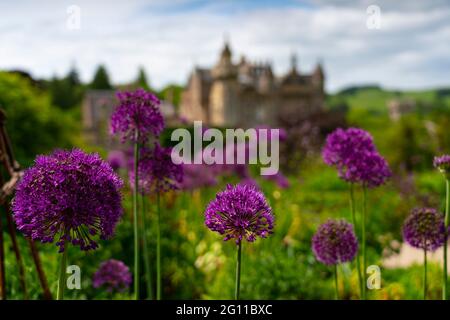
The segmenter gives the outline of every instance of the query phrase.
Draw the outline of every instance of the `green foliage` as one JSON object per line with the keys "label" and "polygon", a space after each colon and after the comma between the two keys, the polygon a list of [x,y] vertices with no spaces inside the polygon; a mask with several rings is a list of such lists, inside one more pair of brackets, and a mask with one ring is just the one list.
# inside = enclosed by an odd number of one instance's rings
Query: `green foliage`
{"label": "green foliage", "polygon": [[138,88],[141,88],[148,91],[151,90],[149,85],[145,71],[141,66],[138,71],[138,76],[135,82],[135,86]]}
{"label": "green foliage", "polygon": [[107,72],[106,67],[102,65],[100,65],[97,69],[95,73],[94,77],[89,87],[92,89],[101,90],[107,90],[112,89],[112,86],[110,82],[109,76]]}
{"label": "green foliage", "polygon": [[[436,153],[450,153],[450,139],[448,133],[448,128],[450,121],[449,97],[440,95],[434,90],[423,91],[399,92],[388,91],[377,88],[360,88],[356,90],[351,90],[351,93],[341,93],[328,97],[328,103],[333,108],[339,108],[339,106],[348,106],[347,120],[350,126],[357,126],[369,131],[374,137],[378,148],[396,170],[417,171],[429,170],[432,165],[432,158]],[[388,104],[390,100],[395,99],[413,101],[415,106],[411,111],[404,114],[397,120],[390,119],[388,112]]]}
{"label": "green foliage", "polygon": [[80,106],[85,91],[79,79],[78,73],[76,69],[71,69],[66,77],[59,79],[55,77],[48,82],[49,95],[50,93],[52,104],[59,107],[64,110],[72,109],[72,108]]}
{"label": "green foliage", "polygon": [[431,138],[425,126],[425,123],[413,115],[405,115],[398,122],[392,124],[390,132],[386,138],[389,142],[390,147],[392,151],[391,162],[392,165],[398,168],[402,168],[409,172],[415,170],[429,169],[431,167],[434,154],[435,154]]}
{"label": "green foliage", "polygon": [[166,86],[160,93],[160,97],[163,99],[170,101],[175,107],[179,107],[181,100],[181,95],[184,88],[181,86],[173,84]]}
{"label": "green foliage", "polygon": [[[290,178],[291,188],[279,190],[272,182],[258,179],[262,190],[267,197],[276,217],[275,233],[266,239],[258,239],[255,243],[243,245],[242,299],[333,299],[333,270],[317,262],[311,251],[311,238],[319,224],[330,218],[343,218],[350,221],[348,186],[337,177],[337,173],[317,159],[303,165],[300,176]],[[162,199],[163,275],[165,299],[229,299],[233,297],[236,247],[233,242],[223,242],[221,236],[205,228],[203,212],[207,204],[227,182],[235,183],[237,179],[224,179],[220,185],[191,192],[179,192],[166,194]],[[367,236],[369,246],[368,263],[382,266],[382,289],[369,292],[370,299],[418,299],[421,293],[421,266],[412,266],[406,269],[384,269],[382,261],[386,252],[395,253],[394,249],[388,250],[393,243],[401,240],[401,228],[404,218],[415,204],[414,199],[404,199],[393,183],[369,191]],[[130,268],[133,264],[131,192],[126,186],[124,201],[125,214],[119,225],[114,239],[100,242],[100,248],[95,252],[86,254],[72,247],[69,256],[69,263],[79,265],[82,271],[82,290],[67,291],[67,299],[131,299],[131,293],[109,295],[104,290],[92,288],[92,276],[102,261],[112,258],[123,260]],[[339,267],[341,297],[347,299],[358,299],[357,275],[353,263]],[[39,245],[44,267],[52,288],[56,289],[56,280],[58,256],[56,245]],[[155,262],[156,233],[156,218],[155,197],[149,197],[147,238],[150,246],[151,261]],[[417,175],[416,186],[424,194],[442,191],[442,180],[438,173]],[[20,240],[26,263],[28,282],[32,298],[39,298],[40,291],[33,265],[21,235]],[[13,254],[7,244],[7,251],[9,291],[16,298],[21,298]],[[439,297],[440,268],[430,263],[429,273],[430,283],[430,297]],[[357,213],[360,218],[362,197],[359,187],[356,193]],[[125,179],[127,172],[122,172]]]}
{"label": "green foliage", "polygon": [[[347,117],[349,125],[361,127],[371,132],[380,151],[388,160],[395,174],[391,182],[368,192],[368,222],[367,227],[368,263],[381,266],[382,288],[369,292],[370,299],[420,299],[422,295],[422,266],[418,264],[391,268],[384,268],[385,258],[398,252],[402,237],[401,230],[404,219],[415,205],[428,205],[443,209],[444,179],[430,166],[433,153],[450,151],[448,97],[443,93],[438,100],[432,91],[403,93],[385,91],[374,87],[356,88],[327,98],[331,109],[348,110]],[[339,179],[335,170],[324,165],[318,153],[300,165],[299,173],[288,177],[292,187],[281,191],[273,182],[256,178],[273,209],[276,219],[274,235],[243,246],[242,299],[331,299],[333,295],[333,274],[332,269],[317,262],[311,251],[311,238],[318,226],[328,218],[341,218],[351,221],[348,185]],[[162,252],[164,299],[229,299],[233,297],[236,248],[234,242],[223,242],[221,236],[205,228],[203,213],[208,202],[228,183],[236,183],[238,178],[225,178],[219,185],[194,191],[167,193],[162,200]],[[23,163],[29,162],[38,153],[46,152],[57,146],[62,147],[71,145],[77,133],[75,123],[79,123],[79,115],[73,110],[69,113],[53,107],[47,94],[35,88],[20,76],[0,73],[0,103],[8,113],[8,127],[17,154]],[[67,291],[67,299],[131,299],[131,292],[110,295],[102,290],[92,288],[92,276],[102,261],[112,258],[121,260],[131,267],[133,263],[133,240],[130,189],[126,186],[124,190],[124,216],[119,225],[114,239],[100,242],[100,248],[91,254],[71,248],[68,263],[80,266],[82,271],[82,290]],[[343,299],[359,299],[356,266],[352,263],[339,266],[339,288]],[[10,298],[23,299],[18,280],[18,274],[10,238],[5,236],[6,268]],[[418,101],[419,110],[394,121],[389,118],[386,102],[393,97],[412,97]],[[39,246],[41,257],[51,288],[55,293],[58,262],[57,246],[49,244]],[[25,241],[19,234],[19,243],[23,253],[30,298],[41,298],[38,279]],[[155,197],[149,197],[147,238],[150,246],[151,261],[155,262],[156,232]],[[434,261],[429,263],[429,298],[440,298],[441,268]],[[355,194],[358,224],[362,213],[362,191],[357,187]],[[161,138],[165,145],[170,144],[170,130],[166,130]],[[167,98],[169,87],[160,92],[160,97]],[[73,74],[64,79],[75,84]],[[180,94],[182,88],[174,86],[174,90]],[[120,172],[126,182],[128,173]],[[144,282],[141,277],[141,286],[144,291]]]}
{"label": "green foliage", "polygon": [[29,81],[15,74],[0,72],[0,106],[5,110],[7,117],[6,127],[10,136],[15,154],[19,162],[24,166],[28,166],[37,154],[46,153],[57,147],[62,148],[71,146],[75,144],[79,135],[78,124],[80,120],[75,118],[69,113],[64,113],[51,105],[49,96],[45,93],[32,86]]}

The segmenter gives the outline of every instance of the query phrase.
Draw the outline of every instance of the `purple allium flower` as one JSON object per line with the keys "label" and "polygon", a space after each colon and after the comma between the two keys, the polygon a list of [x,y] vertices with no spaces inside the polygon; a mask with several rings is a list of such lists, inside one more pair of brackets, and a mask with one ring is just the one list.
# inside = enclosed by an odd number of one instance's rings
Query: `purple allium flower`
{"label": "purple allium flower", "polygon": [[114,150],[108,153],[107,161],[114,170],[117,170],[121,168],[126,168],[127,164],[126,156],[124,152],[120,150]]}
{"label": "purple allium flower", "polygon": [[379,186],[385,183],[392,174],[387,162],[383,157],[376,152],[371,152],[362,154],[360,158],[350,160],[347,164],[344,175],[344,180],[357,183],[362,183],[371,188]]}
{"label": "purple allium flower", "polygon": [[443,215],[432,208],[415,208],[407,218],[403,226],[403,239],[409,244],[414,247],[430,251],[434,251],[443,245],[445,240],[445,228]]}
{"label": "purple allium flower", "polygon": [[244,239],[250,242],[255,241],[257,237],[266,238],[269,234],[273,233],[274,219],[271,209],[262,193],[253,186],[240,184],[233,186],[229,184],[225,190],[217,194],[215,199],[208,204],[205,213],[205,223],[208,228],[225,236],[224,241],[234,238],[237,245]]}
{"label": "purple allium flower", "polygon": [[111,117],[110,130],[111,134],[120,134],[122,142],[129,140],[135,142],[136,138],[136,130],[139,136],[138,142],[145,143],[148,139],[150,135],[159,136],[164,127],[164,120],[159,108],[160,102],[155,95],[142,89],[139,89],[133,92],[118,92],[117,96],[119,100],[119,104],[115,110]]}
{"label": "purple allium flower", "polygon": [[182,164],[183,168],[183,180],[181,184],[180,183],[180,188],[184,190],[192,190],[204,187],[216,185],[217,183],[217,176],[213,165],[199,164]]}
{"label": "purple allium flower", "polygon": [[194,161],[188,163],[183,157],[175,154],[174,157],[176,159],[177,163],[181,163],[182,168],[183,172],[183,179],[180,185],[180,189],[187,190],[193,190],[199,188],[216,185],[217,183],[217,172],[216,165],[209,165],[203,163],[203,149],[194,155]]}
{"label": "purple allium flower", "polygon": [[447,177],[450,178],[450,155],[441,155],[443,156],[435,157],[433,163],[435,168],[436,168]]}
{"label": "purple allium flower", "polygon": [[339,168],[346,165],[348,159],[357,158],[363,153],[376,151],[372,136],[368,132],[358,128],[350,128],[345,130],[343,129],[339,128],[327,136],[325,146],[323,150],[323,158],[325,163],[331,166],[335,166]]}
{"label": "purple allium flower", "polygon": [[123,292],[127,290],[131,284],[132,280],[132,276],[130,272],[128,267],[122,261],[111,259],[101,263],[98,270],[95,273],[93,277],[93,284],[94,288],[98,288],[104,286],[108,292],[118,291],[119,292]]}
{"label": "purple allium flower", "polygon": [[[183,180],[183,169],[182,165],[174,164],[171,157],[171,148],[163,148],[157,141],[154,145],[153,149],[145,148],[141,148],[138,166],[139,176],[139,192],[143,194],[147,194],[159,192],[166,192],[172,189],[178,189]],[[132,189],[134,186],[134,168],[132,168],[129,173],[129,178]]]}
{"label": "purple allium flower", "polygon": [[58,238],[56,245],[60,247],[60,252],[64,251],[66,242],[78,246],[83,250],[97,249],[98,244],[91,238],[98,234],[102,240],[112,237],[116,225],[122,214],[120,190],[123,184],[111,167],[96,154],[87,154],[77,148],[72,150],[56,150],[50,155],[41,155],[36,158],[33,166],[26,170],[22,179],[18,185],[12,207],[15,221],[19,230],[23,232],[26,236],[44,243],[52,243],[57,236]]}
{"label": "purple allium flower", "polygon": [[375,187],[385,183],[387,179],[391,176],[391,172],[385,159],[379,154],[374,145],[372,136],[367,132],[361,129],[355,128],[351,128],[344,130],[339,128],[332,133],[327,137],[325,146],[322,154],[325,163],[329,165],[337,168],[340,177],[347,182],[358,183],[362,183],[369,187]]}
{"label": "purple allium flower", "polygon": [[352,261],[356,255],[358,250],[358,244],[356,236],[353,229],[353,225],[343,220],[336,220],[330,219],[322,225],[321,224],[312,239],[312,249],[318,261],[319,261],[327,265],[334,265],[345,262]]}

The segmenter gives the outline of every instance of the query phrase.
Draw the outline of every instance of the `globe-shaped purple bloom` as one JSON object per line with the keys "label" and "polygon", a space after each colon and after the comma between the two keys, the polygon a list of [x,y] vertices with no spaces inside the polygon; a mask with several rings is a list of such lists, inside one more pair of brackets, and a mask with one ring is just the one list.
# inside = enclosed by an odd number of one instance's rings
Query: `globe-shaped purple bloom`
{"label": "globe-shaped purple bloom", "polygon": [[344,129],[338,128],[327,136],[325,146],[323,150],[323,159],[327,165],[340,167],[346,164],[347,159],[356,158],[363,153],[376,151],[372,136],[367,131],[357,128],[352,128]]}
{"label": "globe-shaped purple bloom", "polygon": [[405,221],[403,227],[403,238],[407,243],[416,248],[424,249],[428,251],[434,251],[443,245],[445,240],[444,216],[432,208],[415,208]]}
{"label": "globe-shaped purple bloom", "polygon": [[26,236],[44,243],[52,243],[57,236],[57,244],[60,248],[60,252],[64,251],[65,246],[68,242],[78,247],[82,250],[88,250],[97,248],[97,243],[92,238],[99,234],[101,239],[106,239],[112,236],[117,223],[122,214],[120,190],[123,184],[120,178],[116,175],[111,167],[96,154],[87,154],[77,148],[72,150],[58,150],[47,156],[43,155],[37,157],[33,166],[26,170],[22,179],[18,185],[12,207],[15,221],[19,230],[23,232]]}
{"label": "globe-shaped purple bloom", "polygon": [[353,225],[343,220],[334,220],[330,219],[322,225],[321,224],[312,239],[312,249],[317,260],[327,265],[334,265],[346,262],[352,261],[356,255],[358,250],[358,242],[353,229]]}
{"label": "globe-shaped purple bloom", "polygon": [[434,167],[438,169],[440,172],[446,176],[446,178],[450,178],[450,155],[441,155],[443,156],[435,157],[433,163]]}
{"label": "globe-shaped purple bloom", "polygon": [[337,168],[340,177],[347,182],[364,184],[369,187],[376,187],[385,183],[388,178],[392,175],[386,160],[379,154],[373,142],[372,136],[367,132],[361,129],[355,128],[350,128],[346,130],[339,128],[332,133],[327,137],[325,146],[322,155],[325,163],[336,168]]}
{"label": "globe-shaped purple bloom", "polygon": [[217,174],[214,169],[213,165],[201,164],[182,164],[183,168],[183,180],[180,186],[181,189],[186,190],[192,190],[204,187],[216,185],[217,183]]}
{"label": "globe-shaped purple bloom", "polygon": [[105,287],[108,292],[112,292],[115,291],[119,292],[123,292],[127,290],[131,284],[132,280],[132,276],[130,271],[128,267],[122,261],[111,259],[101,263],[98,270],[95,273],[93,277],[93,284],[94,288]]}
{"label": "globe-shaped purple bloom", "polygon": [[160,102],[158,98],[153,94],[142,89],[139,89],[133,92],[118,92],[117,96],[119,100],[119,104],[111,116],[110,129],[111,134],[120,134],[122,142],[128,141],[136,142],[136,135],[138,134],[137,142],[144,143],[148,140],[150,135],[158,136],[164,128],[164,120],[159,108]]}
{"label": "globe-shaped purple bloom", "polygon": [[364,184],[368,187],[371,188],[379,186],[385,183],[392,174],[387,162],[378,152],[368,152],[363,154],[358,158],[348,160],[346,168],[343,171],[343,177],[345,181]]}
{"label": "globe-shaped purple bloom", "polygon": [[107,161],[114,170],[117,170],[121,168],[125,168],[127,165],[127,161],[126,156],[124,152],[120,150],[113,150],[109,152],[107,159]]}
{"label": "globe-shaped purple bloom", "polygon": [[[139,184],[139,192],[143,194],[149,194],[159,192],[166,192],[172,189],[178,189],[183,180],[183,166],[173,163],[171,156],[171,148],[162,147],[159,143],[155,143],[153,149],[145,148],[141,148],[138,166]],[[130,183],[132,188],[134,187],[134,168],[130,169],[129,176]]]}
{"label": "globe-shaped purple bloom", "polygon": [[269,234],[273,233],[274,221],[274,217],[271,209],[262,193],[253,186],[248,184],[239,184],[235,186],[227,185],[226,190],[217,194],[215,199],[208,204],[205,213],[205,223],[208,228],[225,236],[224,241],[234,239],[237,245],[244,239],[250,242],[255,241],[257,237],[266,238]]}

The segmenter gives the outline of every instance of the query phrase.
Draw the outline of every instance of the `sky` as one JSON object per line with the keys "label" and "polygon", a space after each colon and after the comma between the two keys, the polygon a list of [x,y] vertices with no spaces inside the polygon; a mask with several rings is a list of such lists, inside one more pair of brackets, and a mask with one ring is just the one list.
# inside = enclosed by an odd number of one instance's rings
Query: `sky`
{"label": "sky", "polygon": [[0,69],[19,69],[29,71],[34,77],[43,78],[65,75],[73,65],[77,68],[83,81],[90,81],[97,66],[104,63],[115,85],[136,79],[138,66],[144,67],[152,87],[159,88],[171,83],[185,84],[194,66],[209,67],[216,63],[226,38],[230,44],[235,62],[243,55],[253,62],[270,62],[276,75],[281,76],[289,69],[292,54],[297,54],[299,71],[309,73],[318,61],[322,61],[326,77],[326,89],[332,92],[354,85],[377,84],[389,89],[423,89],[450,86],[450,1],[446,0],[277,0],[146,0],[108,1],[68,0],[0,0]]}

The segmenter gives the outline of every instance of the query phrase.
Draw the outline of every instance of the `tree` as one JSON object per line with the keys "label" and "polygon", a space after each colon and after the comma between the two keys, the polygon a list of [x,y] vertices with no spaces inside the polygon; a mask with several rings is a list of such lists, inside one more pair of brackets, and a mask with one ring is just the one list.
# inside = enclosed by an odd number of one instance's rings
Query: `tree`
{"label": "tree", "polygon": [[69,85],[73,87],[80,86],[81,84],[81,82],[79,78],[79,74],[76,68],[74,67],[73,66],[65,78]]}
{"label": "tree", "polygon": [[17,74],[13,74],[5,72],[0,72],[0,106],[5,112],[7,117],[6,121],[6,125],[16,157],[22,166],[26,167],[30,164],[37,154],[47,153],[56,148],[67,148],[73,146],[76,138],[79,134],[79,120],[68,112],[63,112],[59,109],[52,106],[49,95],[41,90],[32,85],[31,81]]}
{"label": "tree", "polygon": [[183,89],[183,87],[175,84],[170,84],[161,90],[159,97],[160,96],[165,100],[172,104],[177,108],[179,107],[181,100],[181,96]]}
{"label": "tree", "polygon": [[103,90],[101,89],[107,90],[112,89],[107,71],[105,67],[106,66],[100,65],[97,69],[92,82],[91,81],[90,88],[92,89]]}
{"label": "tree", "polygon": [[138,76],[135,82],[135,86],[139,88],[145,89],[145,90],[149,91],[151,90],[147,80],[147,77],[144,69],[142,68],[144,67],[140,67],[138,72]]}
{"label": "tree", "polygon": [[84,92],[84,88],[79,80],[78,71],[73,67],[65,77],[60,79],[54,76],[50,81],[48,88],[50,93],[52,104],[62,109],[66,110],[77,106],[81,103],[83,96]]}

